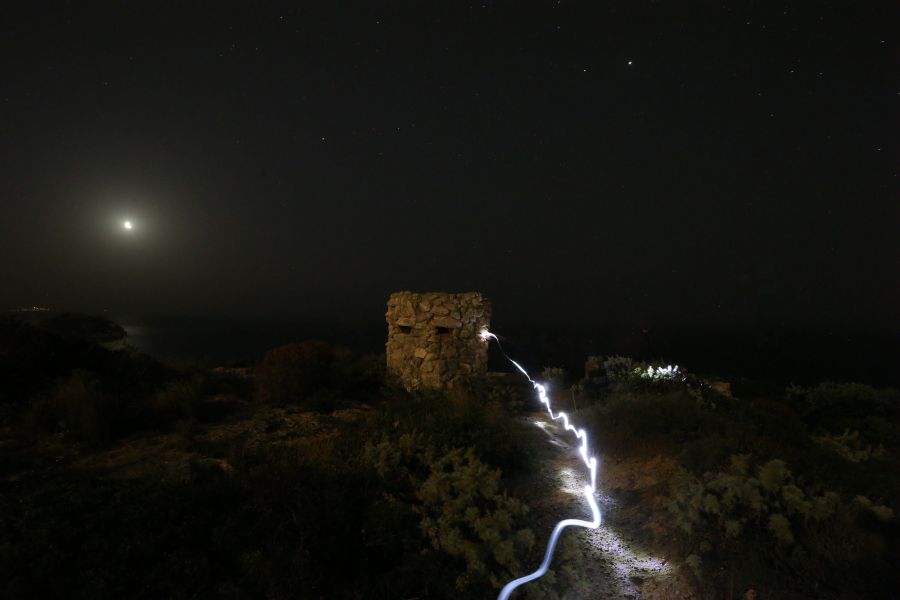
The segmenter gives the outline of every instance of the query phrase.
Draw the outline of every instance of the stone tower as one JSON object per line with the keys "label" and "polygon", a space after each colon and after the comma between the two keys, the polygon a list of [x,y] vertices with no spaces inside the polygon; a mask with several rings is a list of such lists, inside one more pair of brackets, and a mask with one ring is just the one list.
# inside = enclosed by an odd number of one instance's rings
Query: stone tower
{"label": "stone tower", "polygon": [[480,332],[490,327],[491,303],[478,292],[460,293],[418,293],[405,291],[393,293],[388,300],[386,316],[388,327],[388,338],[386,346],[387,369],[390,374],[398,377],[406,389],[446,389],[475,376],[484,375],[487,370],[487,342],[480,338]]}

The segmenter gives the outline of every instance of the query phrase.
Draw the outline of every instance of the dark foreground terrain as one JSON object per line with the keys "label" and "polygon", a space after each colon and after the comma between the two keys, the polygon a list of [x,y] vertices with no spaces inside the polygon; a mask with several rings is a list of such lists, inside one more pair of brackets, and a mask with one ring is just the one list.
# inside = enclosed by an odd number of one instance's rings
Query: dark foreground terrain
{"label": "dark foreground terrain", "polygon": [[[486,383],[449,394],[409,394],[385,380],[382,356],[358,356],[315,341],[278,348],[249,369],[176,370],[138,353],[107,350],[71,331],[42,330],[14,318],[0,321],[0,596],[7,598],[209,598],[482,598],[494,596],[500,585],[537,565],[553,521],[573,514],[552,515],[556,482],[545,473],[547,435],[534,425],[535,405],[527,388]],[[737,598],[750,585],[764,598],[890,598],[898,595],[898,500],[900,493],[900,394],[850,383],[776,389],[741,380],[713,383],[688,375],[648,377],[646,365],[615,357],[601,362],[592,379],[573,381],[560,370],[546,371],[558,398],[589,429],[602,462],[600,486],[610,528],[665,565],[665,580],[634,571],[621,593],[646,597]],[[592,567],[592,544],[607,548],[609,538],[568,535],[550,577],[523,590],[522,597],[608,597],[611,588],[593,581],[607,572]]]}

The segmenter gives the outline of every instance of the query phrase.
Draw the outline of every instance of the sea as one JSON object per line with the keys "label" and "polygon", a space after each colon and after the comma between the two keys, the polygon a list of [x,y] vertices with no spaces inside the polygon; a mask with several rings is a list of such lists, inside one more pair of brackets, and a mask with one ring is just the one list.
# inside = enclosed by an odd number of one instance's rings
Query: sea
{"label": "sea", "polygon": [[[796,329],[720,330],[701,330],[680,328],[630,329],[616,326],[495,322],[491,330],[499,336],[504,351],[535,374],[550,366],[564,368],[573,380],[582,377],[586,357],[620,355],[662,365],[671,364],[705,377],[746,378],[774,383],[807,385],[823,381],[861,382],[879,386],[900,387],[900,332]],[[183,317],[126,317],[114,319],[126,329],[129,346],[173,365],[206,367],[251,365],[260,360],[268,350],[288,343],[316,339],[360,353],[384,353],[387,325],[378,322],[352,323],[321,320]],[[509,363],[495,346],[488,357],[490,370],[510,371]]]}

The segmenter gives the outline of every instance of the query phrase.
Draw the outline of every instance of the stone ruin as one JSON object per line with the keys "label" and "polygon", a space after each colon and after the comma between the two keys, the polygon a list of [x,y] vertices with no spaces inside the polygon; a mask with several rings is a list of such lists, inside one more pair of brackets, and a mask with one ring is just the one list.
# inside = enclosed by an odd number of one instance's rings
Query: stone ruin
{"label": "stone ruin", "polygon": [[481,331],[490,328],[491,303],[478,292],[458,293],[420,293],[405,291],[393,293],[388,300],[386,316],[388,335],[386,354],[388,373],[399,378],[406,389],[448,389],[487,372],[488,343],[480,338]]}

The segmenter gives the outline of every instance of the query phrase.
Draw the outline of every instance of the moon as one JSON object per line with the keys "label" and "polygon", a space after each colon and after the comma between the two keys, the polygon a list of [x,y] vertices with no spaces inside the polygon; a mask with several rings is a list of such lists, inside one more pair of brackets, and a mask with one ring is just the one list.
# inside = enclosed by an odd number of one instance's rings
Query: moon
{"label": "moon", "polygon": [[126,230],[131,230],[133,229],[133,225],[131,221],[127,220],[123,222],[123,228]]}

